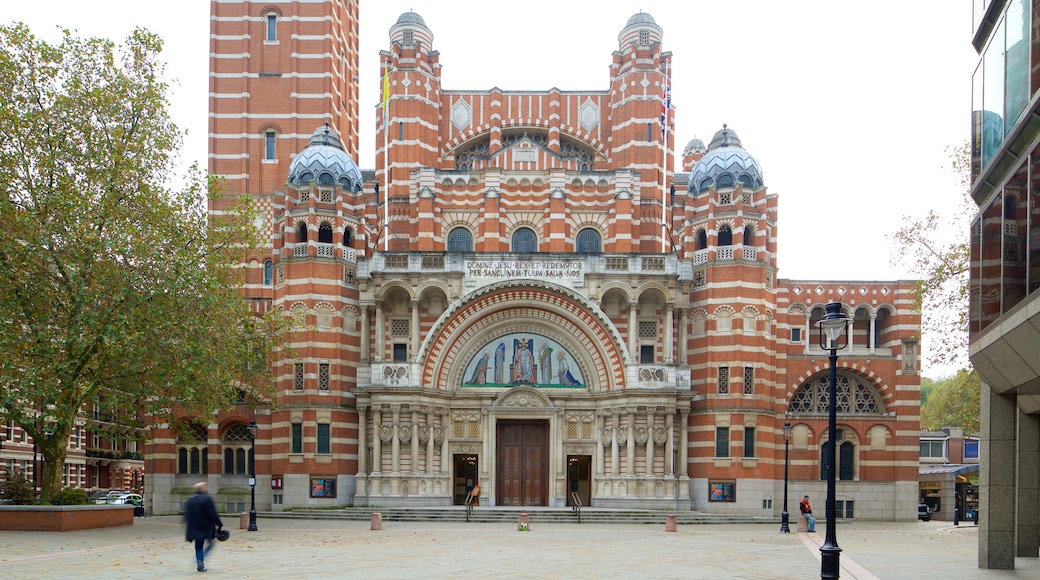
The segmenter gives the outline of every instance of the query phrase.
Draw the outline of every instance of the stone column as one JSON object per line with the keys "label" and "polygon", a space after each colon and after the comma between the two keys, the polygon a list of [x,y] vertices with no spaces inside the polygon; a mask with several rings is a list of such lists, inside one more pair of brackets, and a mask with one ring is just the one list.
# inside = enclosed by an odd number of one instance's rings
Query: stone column
{"label": "stone column", "polygon": [[361,321],[359,330],[361,351],[360,356],[362,361],[367,361],[370,357],[370,336],[369,313],[369,305],[361,305]]}
{"label": "stone column", "polygon": [[375,308],[375,327],[376,325],[374,355],[372,359],[376,361],[383,361],[385,351],[384,328],[384,314],[382,304],[377,304]]}
{"label": "stone column", "polygon": [[646,464],[645,475],[650,476],[654,475],[654,448],[655,444],[654,437],[654,432],[655,408],[647,407],[646,414],[647,431],[648,437],[645,446]]}
{"label": "stone column", "polygon": [[450,411],[446,408],[441,408],[438,412],[441,418],[440,425],[443,431],[443,437],[441,445],[441,467],[438,473],[442,476],[448,476],[449,480],[447,481],[449,498],[454,492],[450,489],[451,485],[451,471],[452,467],[448,441],[452,434],[452,427],[450,417]]}
{"label": "stone column", "polygon": [[[631,476],[635,474],[635,448],[634,433],[635,429],[634,425],[636,408],[629,408],[627,411],[628,418],[627,435],[627,463],[626,474]],[[634,490],[628,490],[631,492]]]}
{"label": "stone column", "polygon": [[377,405],[373,407],[373,473],[379,473],[382,471],[381,458],[381,433],[382,419],[381,406]]}
{"label": "stone column", "polygon": [[430,474],[434,474],[435,456],[434,448],[435,450],[433,412],[431,408],[426,408],[426,427],[428,435],[426,454],[426,473]]}
{"label": "stone column", "polygon": [[416,360],[420,347],[420,302],[417,300],[411,302],[411,321],[410,325],[411,333],[411,346],[408,355],[408,360]]}
{"label": "stone column", "polygon": [[684,308],[680,310],[680,322],[679,335],[678,364],[683,365],[687,364],[688,354],[687,350],[689,337],[688,336],[688,327],[689,323],[688,316],[688,309]]}
{"label": "stone column", "polygon": [[874,352],[877,347],[875,342],[876,320],[876,312],[870,313],[868,342],[867,342],[870,352]]}
{"label": "stone column", "polygon": [[689,444],[688,439],[688,411],[684,410],[680,414],[680,423],[679,427],[680,437],[679,464],[678,469],[679,475],[683,477],[687,476],[688,448]]}
{"label": "stone column", "polygon": [[596,446],[596,475],[601,478],[604,474],[604,465],[605,461],[604,446],[602,438],[603,430],[605,426],[603,415],[598,411],[595,416],[595,421],[594,432],[598,438]]}
{"label": "stone column", "polygon": [[1040,486],[1040,463],[1040,416],[1025,414],[1019,407],[1016,411],[1018,420],[1017,445],[1017,496],[1016,501],[1018,526],[1016,532],[1017,543],[1016,556],[1036,558],[1040,549]]}
{"label": "stone column", "polygon": [[358,467],[357,471],[358,475],[367,474],[367,418],[367,408],[363,406],[358,406]]}
{"label": "stone column", "polygon": [[664,357],[663,359],[666,364],[670,364],[674,362],[674,306],[670,303],[666,305],[664,320]]}
{"label": "stone column", "polygon": [[612,425],[613,429],[612,433],[611,450],[612,463],[611,468],[611,474],[615,476],[620,474],[619,464],[620,460],[619,453],[619,449],[618,434],[620,429],[619,420],[619,415],[615,412],[612,416]]}
{"label": "stone column", "polygon": [[667,431],[667,438],[665,448],[665,474],[670,476],[675,473],[674,466],[674,411],[665,416],[665,427]]}
{"label": "stone column", "polygon": [[637,314],[638,306],[638,302],[630,302],[629,305],[628,328],[628,338],[630,353],[636,363],[639,363],[638,352]]}
{"label": "stone column", "polygon": [[419,444],[418,421],[418,410],[413,405],[411,415],[411,447],[410,451],[411,455],[411,472],[416,474],[419,470]]}
{"label": "stone column", "polygon": [[1015,545],[1015,528],[1016,468],[1015,464],[1016,450],[1015,438],[1017,409],[1015,395],[999,395],[983,382],[981,386],[981,397],[980,412],[982,436],[980,440],[980,482],[978,567],[985,569],[1014,569]]}
{"label": "stone column", "polygon": [[400,440],[398,427],[400,426],[400,405],[391,405],[392,415],[392,437],[391,441],[392,451],[392,473],[399,473],[400,469]]}

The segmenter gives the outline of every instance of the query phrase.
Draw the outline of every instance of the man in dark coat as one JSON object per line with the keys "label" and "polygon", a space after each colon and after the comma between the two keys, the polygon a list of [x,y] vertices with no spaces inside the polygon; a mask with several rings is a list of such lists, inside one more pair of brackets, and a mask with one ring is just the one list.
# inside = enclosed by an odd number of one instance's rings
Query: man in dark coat
{"label": "man in dark coat", "polygon": [[213,499],[208,495],[208,486],[206,482],[200,482],[194,485],[194,495],[186,501],[184,517],[186,524],[186,541],[194,542],[198,572],[207,571],[204,562],[205,554],[212,549],[217,530],[222,528],[223,524],[216,510]]}

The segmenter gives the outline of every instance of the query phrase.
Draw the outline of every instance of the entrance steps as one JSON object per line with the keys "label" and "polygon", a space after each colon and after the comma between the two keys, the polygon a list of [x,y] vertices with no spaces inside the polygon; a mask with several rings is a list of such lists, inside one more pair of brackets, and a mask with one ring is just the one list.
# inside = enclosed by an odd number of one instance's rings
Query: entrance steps
{"label": "entrance steps", "polygon": [[[352,507],[332,509],[295,509],[278,512],[262,512],[262,518],[369,521],[373,512],[381,513],[382,522],[466,522],[466,510],[464,506],[444,506],[440,507]],[[714,514],[699,512],[673,512],[665,510],[648,510],[596,508],[582,507],[581,512],[581,524],[665,524],[665,516],[675,514],[679,525],[702,524],[769,523],[779,523],[778,517],[761,517],[739,514]],[[539,524],[579,524],[577,514],[569,507],[475,507],[470,516],[470,522],[487,523],[516,523],[520,512],[528,513],[532,526]]]}

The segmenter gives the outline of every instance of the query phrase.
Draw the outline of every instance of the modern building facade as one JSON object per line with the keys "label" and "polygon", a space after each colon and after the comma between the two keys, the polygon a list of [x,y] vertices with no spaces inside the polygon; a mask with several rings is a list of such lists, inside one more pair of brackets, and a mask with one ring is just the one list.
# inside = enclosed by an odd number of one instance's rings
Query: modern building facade
{"label": "modern building facade", "polygon": [[981,401],[981,486],[979,561],[980,568],[1012,569],[1016,558],[1040,556],[1040,299],[1035,289],[1040,288],[1040,201],[1036,184],[1040,176],[1040,100],[1036,99],[1040,81],[1034,71],[1040,59],[1035,29],[1040,22],[1038,6],[1028,0],[974,0],[973,44],[981,56],[973,77],[971,196],[980,208],[970,232],[970,356],[983,383]]}
{"label": "modern building facade", "polygon": [[928,506],[934,519],[951,521],[960,520],[974,520],[979,506],[979,452],[980,444],[978,435],[965,435],[962,429],[955,428],[946,428],[933,432],[920,432],[920,502]]}
{"label": "modern building facade", "polygon": [[[636,507],[777,516],[783,511],[785,423],[790,423],[791,494],[824,496],[828,362],[815,327],[828,301],[842,301],[851,320],[849,346],[839,358],[838,498],[842,517],[913,520],[918,496],[919,314],[913,306],[912,281],[788,280],[777,277],[778,196],[767,191],[762,168],[732,129],[723,126],[707,145],[695,139],[674,159],[674,110],[667,106],[672,54],[663,51],[663,30],[648,13],[636,14],[621,28],[607,86],[596,90],[457,90],[443,87],[433,31],[415,12],[404,13],[389,31],[389,45],[371,64],[385,79],[377,110],[377,151],[374,171],[360,171],[356,162],[356,99],[345,104],[355,112],[298,117],[292,101],[265,111],[249,108],[268,79],[301,76],[298,67],[323,71],[333,88],[357,72],[338,68],[332,32],[298,48],[278,71],[254,71],[241,46],[271,25],[268,7],[214,1],[214,13],[241,20],[240,39],[214,30],[212,124],[225,117],[249,124],[211,134],[211,171],[240,175],[235,193],[254,196],[266,211],[272,241],[248,265],[247,291],[259,313],[274,309],[293,318],[292,354],[276,362],[277,406],[229,412],[178,430],[158,430],[152,447],[149,492],[156,513],[174,513],[202,474],[226,510],[241,509],[254,445],[245,425],[256,420],[255,462],[259,510],[304,506],[442,506],[458,504],[479,484],[482,505]],[[306,22],[294,11],[323,7],[327,24],[356,11],[356,3],[281,2],[273,24],[279,32]],[[270,164],[256,158],[272,126],[277,146]],[[219,89],[222,77],[248,79],[248,88]],[[283,117],[299,125],[275,125]]]}

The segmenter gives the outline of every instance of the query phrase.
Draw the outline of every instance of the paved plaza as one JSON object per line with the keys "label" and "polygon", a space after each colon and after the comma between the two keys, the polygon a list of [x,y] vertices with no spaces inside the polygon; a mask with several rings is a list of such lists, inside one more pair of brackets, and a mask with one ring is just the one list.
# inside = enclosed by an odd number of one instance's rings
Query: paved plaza
{"label": "paved plaza", "polygon": [[[368,522],[271,519],[259,518],[259,532],[237,530],[237,518],[226,518],[234,533],[228,542],[218,544],[207,560],[205,577],[242,578],[540,578],[746,578],[801,579],[819,577],[819,545],[824,540],[822,522],[814,534],[779,534],[779,524],[680,525],[677,532],[666,532],[662,516],[662,525],[538,524],[534,515],[530,532],[520,532],[511,524],[383,522],[382,531],[372,531]],[[193,549],[183,539],[183,529],[178,517],[137,518],[131,527],[58,533],[0,531],[0,578],[48,578],[73,579],[195,577]],[[994,571],[977,569],[977,529],[973,525],[954,527],[948,522],[839,522],[838,542],[842,549],[842,579],[923,579],[1040,578],[1040,560],[1019,557],[1016,571]]]}

